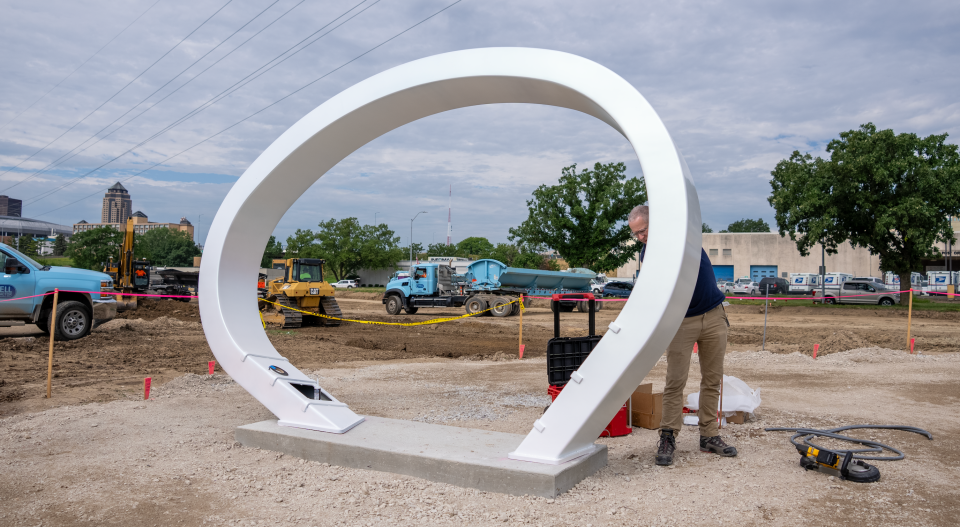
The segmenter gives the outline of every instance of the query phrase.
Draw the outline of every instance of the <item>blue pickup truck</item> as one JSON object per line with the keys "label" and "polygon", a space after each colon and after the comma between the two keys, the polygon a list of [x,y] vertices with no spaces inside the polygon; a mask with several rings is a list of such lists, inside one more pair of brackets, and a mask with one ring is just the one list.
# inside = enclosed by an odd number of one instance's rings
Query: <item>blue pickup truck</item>
{"label": "blue pickup truck", "polygon": [[108,292],[113,291],[111,277],[103,273],[82,269],[44,266],[9,246],[0,243],[0,304],[0,327],[18,326],[28,324],[35,324],[44,332],[50,332],[50,316],[52,311],[53,295],[36,296],[59,289],[55,329],[55,339],[60,340],[73,340],[81,338],[88,334],[95,324],[115,318],[117,312],[116,301]]}

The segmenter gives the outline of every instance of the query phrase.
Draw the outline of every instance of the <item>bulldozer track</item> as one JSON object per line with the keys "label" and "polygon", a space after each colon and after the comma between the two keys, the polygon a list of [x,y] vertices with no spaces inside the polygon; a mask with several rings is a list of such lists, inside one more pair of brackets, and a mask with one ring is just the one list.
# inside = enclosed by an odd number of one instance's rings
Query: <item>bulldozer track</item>
{"label": "bulldozer track", "polygon": [[[280,312],[284,317],[284,321],[281,328],[297,328],[302,326],[303,316],[300,312],[294,309],[284,309],[283,307],[279,307]],[[295,301],[283,295],[277,295],[277,303],[287,307],[293,308],[297,308]]]}
{"label": "bulldozer track", "polygon": [[[320,313],[332,317],[342,318],[343,315],[338,303],[334,297],[321,297],[320,302]],[[336,327],[341,325],[341,321],[327,318],[317,317],[323,321],[323,325],[329,327]]]}

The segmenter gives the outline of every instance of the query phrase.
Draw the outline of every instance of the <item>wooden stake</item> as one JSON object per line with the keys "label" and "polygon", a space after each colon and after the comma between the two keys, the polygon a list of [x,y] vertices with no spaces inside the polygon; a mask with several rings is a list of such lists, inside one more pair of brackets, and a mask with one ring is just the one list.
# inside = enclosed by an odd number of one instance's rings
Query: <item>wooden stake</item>
{"label": "wooden stake", "polygon": [[523,303],[523,296],[521,293],[519,300],[521,307],[519,314],[519,358],[522,359],[523,355],[524,347],[522,343],[522,329]]}
{"label": "wooden stake", "polygon": [[51,399],[52,391],[52,367],[53,363],[54,341],[56,330],[56,317],[58,298],[58,289],[55,289],[54,293],[53,304],[49,327],[50,335],[49,345],[47,391],[46,397]]}
{"label": "wooden stake", "polygon": [[906,342],[907,340],[907,347],[909,350],[910,344],[911,325],[912,319],[912,297],[913,299],[912,291],[912,287],[908,292],[909,296],[908,309],[908,318],[907,337]]}

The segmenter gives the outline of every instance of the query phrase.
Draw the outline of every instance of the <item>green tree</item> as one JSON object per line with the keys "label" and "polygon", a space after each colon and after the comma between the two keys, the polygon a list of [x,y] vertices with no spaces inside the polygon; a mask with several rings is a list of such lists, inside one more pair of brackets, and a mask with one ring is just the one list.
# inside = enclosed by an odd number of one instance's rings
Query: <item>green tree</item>
{"label": "green tree", "polygon": [[136,258],[149,260],[152,265],[163,267],[189,267],[193,265],[193,258],[202,254],[188,232],[163,228],[155,228],[134,237],[134,254]]}
{"label": "green tree", "polygon": [[37,256],[39,252],[39,242],[31,236],[27,235],[23,236],[20,236],[15,239],[13,244],[15,248],[24,254],[33,258]]}
{"label": "green tree", "polygon": [[713,233],[713,229],[707,224],[706,223],[702,223],[702,233]]}
{"label": "green tree", "polygon": [[58,234],[55,238],[53,248],[53,256],[60,256],[64,255],[67,250],[68,246],[68,242],[63,234]]}
{"label": "green tree", "polygon": [[119,257],[119,251],[122,246],[124,234],[113,227],[104,226],[77,233],[72,236],[65,254],[70,257],[72,263],[75,267],[93,270],[103,270],[103,264],[112,256],[116,262]]}
{"label": "green tree", "polygon": [[[340,220],[333,219],[320,223],[315,237],[317,255],[326,260],[326,268],[338,280],[345,279],[361,269],[382,269],[391,267],[406,254],[399,247],[400,238],[384,224],[375,226],[367,225],[361,226],[357,218],[353,217]],[[418,247],[420,252],[423,247]]]}
{"label": "green tree", "polygon": [[618,268],[628,261],[636,251],[625,219],[632,208],[648,200],[643,178],[627,178],[625,163],[595,163],[593,170],[585,169],[577,174],[575,165],[564,168],[558,184],[553,186],[542,185],[533,192],[533,198],[527,202],[530,216],[519,226],[510,230],[509,240],[529,247],[548,247],[554,249],[573,267],[583,267],[600,272]]}
{"label": "green tree", "polygon": [[438,256],[442,257],[449,256],[460,256],[457,252],[457,248],[455,244],[448,246],[444,243],[432,243],[427,246],[426,253],[430,256]]}
{"label": "green tree", "polygon": [[[756,220],[746,219],[742,219],[732,223],[726,229],[720,232],[738,233],[753,232],[770,232],[770,227],[761,217]],[[706,232],[713,232],[711,231],[703,231]]]}
{"label": "green tree", "polygon": [[272,259],[283,258],[284,256],[284,252],[281,243],[277,241],[275,236],[271,235],[264,250],[261,261],[261,268],[272,268]]}
{"label": "green tree", "polygon": [[494,249],[494,245],[486,238],[482,237],[469,237],[462,240],[456,244],[456,250],[457,256],[479,259],[488,258]]}
{"label": "green tree", "polygon": [[319,258],[318,253],[319,250],[316,244],[316,233],[308,229],[307,230],[297,229],[294,235],[288,236],[287,241],[286,256],[289,258]]}
{"label": "green tree", "polygon": [[896,134],[891,130],[878,130],[871,122],[855,130],[843,132],[828,144],[829,161],[794,151],[790,158],[779,162],[772,172],[770,203],[776,211],[776,220],[781,236],[789,235],[803,256],[813,247],[821,242],[828,253],[834,254],[839,244],[848,241],[854,247],[864,247],[879,257],[880,267],[898,274],[902,284],[909,284],[911,271],[922,269],[922,260],[940,256],[935,244],[953,239],[953,232],[947,217],[960,215],[960,157],[957,145],[946,144],[947,134],[922,137],[909,133]]}

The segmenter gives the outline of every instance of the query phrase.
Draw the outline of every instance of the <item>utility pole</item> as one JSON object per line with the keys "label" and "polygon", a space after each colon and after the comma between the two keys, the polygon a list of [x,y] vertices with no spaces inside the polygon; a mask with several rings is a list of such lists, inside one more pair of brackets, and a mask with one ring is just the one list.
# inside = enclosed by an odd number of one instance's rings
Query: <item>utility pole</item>
{"label": "utility pole", "polygon": [[412,268],[413,262],[413,255],[412,251],[413,247],[413,221],[420,215],[418,214],[427,213],[427,211],[420,211],[411,219],[410,234],[410,263]]}
{"label": "utility pole", "polygon": [[380,212],[375,212],[375,216],[374,227],[376,227],[377,223],[377,216],[379,213]]}
{"label": "utility pole", "polygon": [[822,290],[821,297],[824,303],[826,302],[825,297],[825,245],[821,240],[822,252],[822,264],[820,268],[820,272],[821,290]]}

